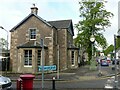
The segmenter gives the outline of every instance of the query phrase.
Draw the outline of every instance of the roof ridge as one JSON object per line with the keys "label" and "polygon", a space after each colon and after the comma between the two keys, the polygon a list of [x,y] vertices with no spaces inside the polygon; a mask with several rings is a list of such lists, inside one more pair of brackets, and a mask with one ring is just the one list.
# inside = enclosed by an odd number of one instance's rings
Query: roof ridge
{"label": "roof ridge", "polygon": [[14,31],[14,30],[27,20],[27,19],[33,15],[44,23],[51,27],[54,27],[45,20],[39,16],[33,13],[31,13],[27,16],[15,26],[10,30],[10,32]]}
{"label": "roof ridge", "polygon": [[32,13],[31,13],[27,16],[15,26],[9,31],[11,32],[15,30],[13,29],[16,29],[19,25],[23,23],[23,21],[24,21],[32,15]]}
{"label": "roof ridge", "polygon": [[50,22],[61,21],[72,21],[72,19],[68,19],[64,20],[60,20],[48,21],[46,22]]}
{"label": "roof ridge", "polygon": [[53,21],[49,21],[47,22],[51,24],[51,25],[56,27],[57,28],[69,28],[70,25],[72,21],[72,19],[68,19],[70,20],[59,20]]}
{"label": "roof ridge", "polygon": [[50,25],[52,24],[50,24],[44,19],[39,16],[34,14],[36,17],[37,17],[49,26],[52,27],[54,27]]}

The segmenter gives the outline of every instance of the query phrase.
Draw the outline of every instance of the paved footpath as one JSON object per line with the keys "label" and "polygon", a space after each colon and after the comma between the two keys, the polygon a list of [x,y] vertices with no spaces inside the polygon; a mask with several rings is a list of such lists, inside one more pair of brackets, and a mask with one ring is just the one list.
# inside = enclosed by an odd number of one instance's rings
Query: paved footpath
{"label": "paved footpath", "polygon": [[[99,74],[98,70],[92,71],[90,70],[88,65],[84,66],[82,66],[78,68],[74,69],[69,69],[65,71],[59,73],[61,74],[59,74],[60,80],[67,80],[65,81],[70,80],[82,80],[80,81],[87,80],[98,79],[103,78],[110,75],[110,71],[106,71],[103,69],[104,70],[101,69],[102,74],[101,75],[100,77]],[[16,81],[18,79],[21,74],[16,74],[10,73],[8,72],[6,76],[11,77],[9,78],[13,81]],[[44,73],[44,79],[46,80],[50,80],[54,77],[56,77],[57,80],[57,73],[52,73],[48,74]],[[42,75],[40,74],[36,74],[35,77],[34,81],[35,80],[41,80],[42,79]]]}
{"label": "paved footpath", "polygon": [[[111,67],[110,70],[108,70],[101,69],[102,75],[103,76],[98,76],[99,73],[98,70],[92,71],[90,70],[88,64],[87,66],[83,66],[75,69],[71,69],[64,71],[60,72],[60,79],[58,79],[64,82],[73,82],[82,81],[86,81],[100,79],[110,77],[108,76],[112,73],[109,71],[111,71]],[[19,78],[20,74],[13,74],[7,73],[7,76],[10,77],[15,86],[14,87],[16,86],[16,80]],[[44,74],[44,79],[46,83],[47,79],[49,81],[51,81],[54,76],[57,78],[57,73],[53,73],[49,74]],[[36,75],[35,76],[34,82],[37,82],[38,80],[38,85],[41,79],[42,79],[42,75],[40,74]],[[65,89],[61,89],[63,90],[104,90],[102,89],[80,89],[74,88],[75,89],[70,88],[72,89],[68,88],[68,89],[66,87]],[[43,89],[46,90],[50,90],[52,89]],[[58,87],[57,90],[61,90]],[[53,82],[49,82],[50,84],[51,85],[52,85],[51,83]],[[50,88],[52,87],[50,85]],[[106,66],[105,69],[107,68]],[[35,88],[34,90],[36,90]],[[41,88],[40,90],[42,90]]]}

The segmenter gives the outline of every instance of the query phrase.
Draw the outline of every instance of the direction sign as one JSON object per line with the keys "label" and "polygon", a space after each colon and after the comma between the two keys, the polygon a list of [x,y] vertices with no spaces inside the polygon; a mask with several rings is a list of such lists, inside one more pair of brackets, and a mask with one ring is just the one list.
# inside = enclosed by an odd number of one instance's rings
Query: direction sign
{"label": "direction sign", "polygon": [[[52,71],[56,70],[56,65],[53,65],[49,66],[44,66],[44,71],[47,71],[52,70]],[[42,66],[38,66],[38,71],[42,71]]]}

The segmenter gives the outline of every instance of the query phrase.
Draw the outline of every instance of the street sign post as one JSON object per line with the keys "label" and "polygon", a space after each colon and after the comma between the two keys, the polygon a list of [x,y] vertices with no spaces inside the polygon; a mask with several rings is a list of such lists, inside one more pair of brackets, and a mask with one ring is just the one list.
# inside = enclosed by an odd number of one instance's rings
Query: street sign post
{"label": "street sign post", "polygon": [[[56,65],[52,65],[50,66],[45,66],[43,67],[44,69],[43,70],[46,71],[55,71],[56,69]],[[42,70],[42,66],[38,66],[38,71],[42,71]]]}
{"label": "street sign post", "polygon": [[42,90],[44,89],[44,39],[43,40],[42,37],[40,42],[42,47]]}

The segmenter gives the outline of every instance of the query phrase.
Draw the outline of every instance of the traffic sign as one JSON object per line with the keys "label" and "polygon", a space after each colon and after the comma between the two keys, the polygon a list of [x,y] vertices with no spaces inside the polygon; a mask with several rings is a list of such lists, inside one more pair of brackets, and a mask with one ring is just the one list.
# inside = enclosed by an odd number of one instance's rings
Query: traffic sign
{"label": "traffic sign", "polygon": [[[53,71],[56,70],[56,65],[53,65],[49,66],[44,66],[44,71],[49,71],[49,70]],[[38,66],[38,71],[42,71],[42,66]]]}

